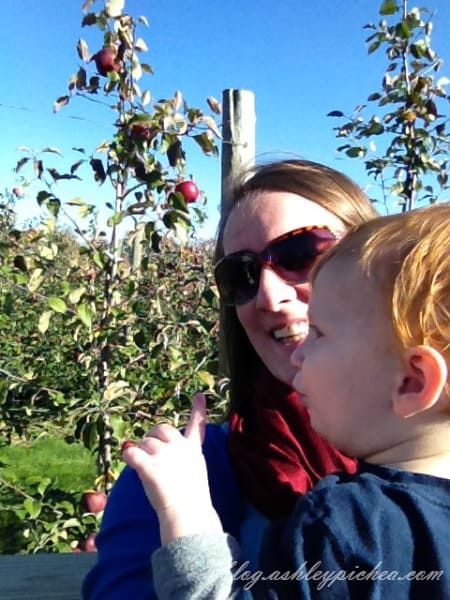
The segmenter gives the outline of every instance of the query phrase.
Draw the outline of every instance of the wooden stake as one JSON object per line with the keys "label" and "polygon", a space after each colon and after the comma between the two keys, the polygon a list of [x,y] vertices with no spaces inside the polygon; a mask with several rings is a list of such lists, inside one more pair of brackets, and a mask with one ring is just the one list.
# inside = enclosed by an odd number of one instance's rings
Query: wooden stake
{"label": "wooden stake", "polygon": [[253,165],[255,158],[256,118],[254,93],[247,90],[238,90],[228,89],[223,91],[223,127],[222,134],[223,138],[222,145],[221,209],[222,213],[229,202],[228,193],[228,187],[230,180],[242,170]]}

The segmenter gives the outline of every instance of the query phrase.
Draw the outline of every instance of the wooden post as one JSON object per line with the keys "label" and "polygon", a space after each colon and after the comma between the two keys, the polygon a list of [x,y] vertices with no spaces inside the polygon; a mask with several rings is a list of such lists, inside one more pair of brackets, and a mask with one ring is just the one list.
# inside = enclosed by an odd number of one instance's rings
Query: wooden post
{"label": "wooden post", "polygon": [[225,89],[223,95],[222,163],[221,213],[229,202],[227,193],[229,181],[242,169],[253,165],[255,158],[255,140],[256,120],[254,92],[246,90]]}

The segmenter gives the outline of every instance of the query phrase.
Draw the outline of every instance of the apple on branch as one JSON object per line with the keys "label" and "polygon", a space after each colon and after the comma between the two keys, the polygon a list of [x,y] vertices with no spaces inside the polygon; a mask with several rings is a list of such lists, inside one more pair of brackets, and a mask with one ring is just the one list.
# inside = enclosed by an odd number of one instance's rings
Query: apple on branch
{"label": "apple on branch", "polygon": [[146,140],[149,141],[155,136],[155,134],[150,127],[143,124],[133,124],[131,127],[131,136],[133,140],[138,141]]}
{"label": "apple on branch", "polygon": [[96,535],[97,534],[93,533],[89,535],[88,535],[86,539],[81,541],[79,545],[80,550],[83,552],[97,552],[96,542],[95,544]]}
{"label": "apple on branch", "polygon": [[93,490],[88,490],[82,495],[81,502],[81,507],[83,512],[87,512],[91,513],[96,514],[104,510],[106,504],[107,498],[106,494],[104,492]]}
{"label": "apple on branch", "polygon": [[200,192],[198,187],[194,181],[190,180],[186,180],[177,184],[175,188],[175,192],[180,193],[184,198],[185,202],[189,204],[195,202],[199,198]]}
{"label": "apple on branch", "polygon": [[12,189],[12,194],[18,198],[23,198],[24,194],[23,189],[21,186],[17,186]]}
{"label": "apple on branch", "polygon": [[104,48],[95,54],[93,58],[95,62],[98,73],[103,76],[107,76],[111,72],[118,72],[120,69],[120,65],[116,62],[117,54],[117,50],[114,46],[109,46]]}

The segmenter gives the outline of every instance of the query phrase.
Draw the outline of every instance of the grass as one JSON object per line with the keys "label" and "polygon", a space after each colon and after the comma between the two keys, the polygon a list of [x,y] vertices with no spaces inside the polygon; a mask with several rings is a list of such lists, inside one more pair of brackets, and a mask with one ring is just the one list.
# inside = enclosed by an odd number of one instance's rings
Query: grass
{"label": "grass", "polygon": [[6,468],[13,471],[17,478],[17,486],[26,485],[26,481],[31,477],[48,477],[55,481],[55,487],[67,492],[83,491],[92,487],[96,476],[95,459],[88,450],[79,444],[68,444],[61,439],[51,438],[43,438],[29,445],[17,445],[0,448],[0,463],[5,463]]}

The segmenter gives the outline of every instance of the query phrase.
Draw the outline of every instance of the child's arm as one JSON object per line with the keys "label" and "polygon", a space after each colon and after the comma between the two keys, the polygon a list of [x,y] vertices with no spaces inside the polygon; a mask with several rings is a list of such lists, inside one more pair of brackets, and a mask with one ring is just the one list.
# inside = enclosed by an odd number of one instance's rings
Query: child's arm
{"label": "child's arm", "polygon": [[204,434],[206,416],[205,397],[199,394],[195,398],[191,416],[184,435],[170,425],[157,425],[139,446],[124,443],[123,456],[126,463],[136,471],[143,485],[146,495],[158,515],[162,544],[166,544],[173,540],[183,536],[205,533],[222,532],[222,526],[211,501],[208,484],[206,466],[201,447]]}
{"label": "child's arm", "polygon": [[239,589],[235,589],[232,564],[240,559],[240,547],[233,538],[224,534],[219,518],[212,505],[208,484],[206,466],[201,447],[204,434],[206,409],[204,396],[198,395],[195,399],[190,419],[184,434],[167,425],[156,426],[139,446],[132,443],[124,443],[122,452],[125,462],[137,472],[149,500],[158,516],[163,547],[154,553],[152,559],[156,592],[161,599],[182,600],[189,597],[204,598],[218,597],[225,598],[244,598]]}

